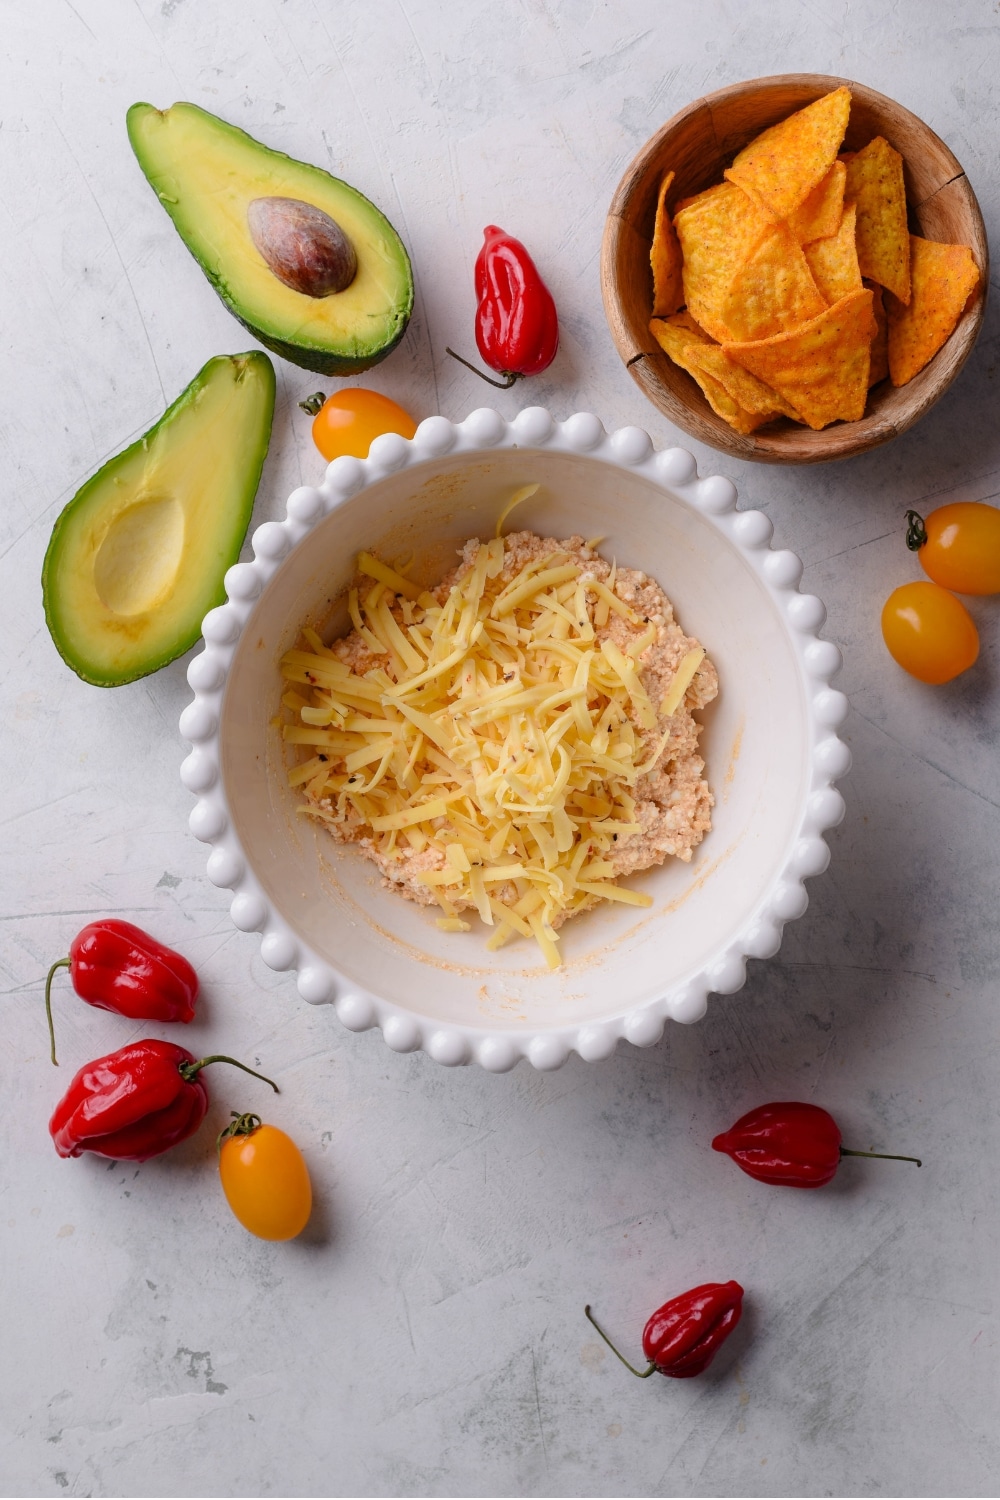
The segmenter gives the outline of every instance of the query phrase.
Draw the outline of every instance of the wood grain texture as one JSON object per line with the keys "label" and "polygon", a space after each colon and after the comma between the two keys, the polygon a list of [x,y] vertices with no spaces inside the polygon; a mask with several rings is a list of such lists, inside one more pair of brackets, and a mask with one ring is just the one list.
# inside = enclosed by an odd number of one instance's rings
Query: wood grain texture
{"label": "wood grain texture", "polygon": [[[758,79],[724,88],[690,104],[660,128],[630,163],[610,204],[602,242],[601,281],[606,316],[618,353],[643,393],[668,419],[695,438],[737,458],[764,463],[810,464],[850,457],[876,447],[910,428],[949,388],[973,348],[984,318],[989,277],[989,249],[979,204],[957,158],[931,128],[898,103],[854,81],[826,75],[794,74]],[[785,419],[747,437],[736,432],[710,408],[697,384],[659,349],[648,331],[653,296],[649,256],[658,185],[668,169],[676,173],[672,196],[674,203],[719,181],[735,154],[760,132],[845,83],[852,89],[852,108],[844,145],[853,151],[880,134],[902,155],[911,229],[932,240],[970,245],[981,274],[981,291],[971,299],[948,342],[914,379],[898,390],[885,381],[871,391],[865,416],[856,423],[838,423],[817,433]]]}

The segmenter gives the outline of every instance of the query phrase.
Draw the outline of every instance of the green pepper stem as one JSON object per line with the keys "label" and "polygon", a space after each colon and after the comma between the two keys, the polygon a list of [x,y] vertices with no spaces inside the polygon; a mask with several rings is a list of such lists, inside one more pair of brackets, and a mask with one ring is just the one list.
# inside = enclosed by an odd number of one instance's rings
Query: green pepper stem
{"label": "green pepper stem", "polygon": [[641,1372],[631,1365],[617,1349],[595,1320],[588,1304],[584,1310],[586,1316],[611,1350],[632,1374],[641,1379],[648,1378],[656,1369],[655,1363],[651,1363],[645,1371]]}
{"label": "green pepper stem", "polygon": [[511,388],[521,376],[520,372],[500,372],[504,375],[502,380],[496,380],[485,374],[474,365],[446,345],[446,353],[461,363],[482,379],[496,388],[505,390]]}
{"label": "green pepper stem", "polygon": [[923,519],[915,510],[906,510],[905,517],[907,522],[906,545],[912,551],[917,551],[927,543],[928,537]]}
{"label": "green pepper stem", "polygon": [[311,416],[315,417],[325,403],[327,398],[323,392],[317,392],[298,402],[299,408]]}
{"label": "green pepper stem", "polygon": [[54,1029],[51,1002],[51,986],[54,974],[59,968],[70,967],[71,961],[68,957],[54,962],[47,974],[45,989],[45,1003],[50,1039],[50,1057],[53,1065],[58,1065],[56,1055]]}
{"label": "green pepper stem", "polygon": [[196,1062],[179,1064],[178,1070],[186,1082],[192,1082],[202,1068],[210,1064],[222,1061],[237,1067],[260,1080],[268,1083],[276,1094],[280,1092],[276,1083],[262,1074],[257,1072],[233,1058],[226,1055],[210,1055]]}
{"label": "green pepper stem", "polygon": [[221,1131],[217,1138],[217,1151],[221,1154],[223,1142],[227,1139],[239,1136],[249,1136],[262,1125],[262,1117],[252,1112],[243,1113],[233,1110],[230,1124]]}
{"label": "green pepper stem", "polygon": [[853,1156],[905,1161],[915,1163],[919,1169],[922,1164],[921,1159],[909,1156],[854,1150],[840,1146],[840,1157]]}

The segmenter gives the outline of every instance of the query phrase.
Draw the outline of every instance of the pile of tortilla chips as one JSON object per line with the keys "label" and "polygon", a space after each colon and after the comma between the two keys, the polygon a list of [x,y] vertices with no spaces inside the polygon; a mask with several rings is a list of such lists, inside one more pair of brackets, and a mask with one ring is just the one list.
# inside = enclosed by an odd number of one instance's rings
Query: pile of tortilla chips
{"label": "pile of tortilla chips", "polygon": [[666,204],[675,175],[669,171],[660,187],[651,252],[654,293],[651,332],[667,355],[698,382],[714,412],[745,434],[783,415],[818,430],[837,420],[852,421],[863,417],[869,387],[889,376],[896,387],[907,383],[945,343],[981,279],[969,246],[937,244],[909,234],[901,155],[879,136],[859,151],[838,156],[850,113],[851,93],[844,85],[763,132],[737,155],[721,183],[675,204],[672,220]]}

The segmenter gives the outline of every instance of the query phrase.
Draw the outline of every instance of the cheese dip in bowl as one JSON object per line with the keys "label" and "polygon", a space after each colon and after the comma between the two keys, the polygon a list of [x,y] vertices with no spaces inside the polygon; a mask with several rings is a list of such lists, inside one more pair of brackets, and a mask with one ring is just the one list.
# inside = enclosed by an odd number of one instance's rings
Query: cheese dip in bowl
{"label": "cheese dip in bowl", "polygon": [[[762,513],[737,511],[735,486],[721,476],[698,478],[693,456],[678,448],[656,454],[646,433],[630,427],[611,434],[588,412],[558,423],[542,408],[528,408],[509,423],[491,410],[474,411],[461,425],[430,417],[410,441],[390,435],[377,439],[367,460],[338,459],[320,486],[293,492],[286,521],[265,523],[253,536],[255,558],[227,574],[228,601],[204,620],[205,651],[189,665],[194,699],[181,717],[181,733],[193,744],[181,777],[197,798],[191,830],[211,847],[208,877],[232,893],[231,914],[240,930],[261,933],[261,958],[275,970],[293,970],[303,999],[333,1006],[343,1024],[356,1031],[378,1025],[395,1051],[423,1049],[444,1065],[473,1061],[499,1072],[525,1057],[537,1068],[558,1067],[573,1049],[589,1061],[610,1055],[621,1038],[646,1046],[660,1038],[666,1018],[692,1022],[704,1013],[709,992],[732,993],[744,983],[746,958],[776,953],[783,924],[806,910],[805,879],[824,870],[830,854],[821,834],[840,820],[844,804],[832,784],[850,765],[836,732],[848,705],[829,682],[841,663],[837,647],[816,637],[826,615],[820,600],[797,591],[802,566],[794,555],[771,547],[772,525]],[[302,793],[288,781],[297,757],[284,738],[282,658],[301,645],[303,624],[318,629],[323,643],[351,633],[350,597],[360,553],[401,565],[418,591],[434,590],[455,568],[470,537],[489,542],[513,493],[537,485],[505,528],[545,539],[587,538],[604,562],[640,572],[664,591],[686,635],[701,644],[718,676],[718,697],[697,712],[713,824],[688,861],[673,857],[626,880],[644,904],[605,900],[559,928],[559,967],[550,967],[538,944],[518,940],[487,950],[479,921],[470,932],[439,927],[441,906],[402,900],[374,863],[301,811]]]}
{"label": "cheese dip in bowl", "polygon": [[[584,538],[547,539],[522,531],[505,536],[467,541],[459,565],[435,589],[425,590],[368,553],[359,554],[357,584],[347,592],[352,631],[329,640],[306,624],[301,645],[283,658],[285,741],[299,752],[288,779],[304,796],[303,810],[376,864],[391,888],[412,901],[440,907],[435,926],[449,932],[471,931],[463,911],[481,919],[490,953],[519,935],[536,940],[550,969],[561,966],[558,927],[607,899],[647,908],[653,896],[622,885],[618,878],[677,857],[688,861],[710,825],[711,798],[696,745],[700,728],[692,713],[716,698],[717,676],[702,647],[682,631],[662,590],[643,573],[606,562]],[[504,510],[530,497],[537,487],[524,486]]]}

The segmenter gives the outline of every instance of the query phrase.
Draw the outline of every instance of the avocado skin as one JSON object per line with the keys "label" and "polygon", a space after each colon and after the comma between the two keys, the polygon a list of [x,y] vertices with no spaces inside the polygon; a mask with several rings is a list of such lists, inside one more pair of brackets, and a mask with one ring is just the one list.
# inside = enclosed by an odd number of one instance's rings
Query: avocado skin
{"label": "avocado skin", "polygon": [[[404,244],[387,218],[360,191],[321,169],[263,145],[248,133],[191,103],[181,102],[162,112],[142,101],[130,106],[126,119],[130,143],[143,172],[188,249],[226,307],[257,341],[276,355],[304,369],[329,376],[348,377],[372,368],[395,349],[405,333],[413,308],[414,288],[411,263]],[[190,241],[179,200],[159,187],[156,179],[164,170],[151,162],[143,137],[143,127],[151,114],[166,118],[173,110],[182,111],[189,121],[203,121],[207,130],[220,137],[227,136],[244,148],[250,147],[264,163],[286,164],[351,195],[356,202],[364,205],[380,232],[391,245],[392,255],[404,276],[405,295],[393,312],[391,324],[378,344],[360,351],[306,337],[290,341],[250,316],[229,283],[222,266],[211,266]],[[304,304],[315,300],[303,297]]]}
{"label": "avocado skin", "polygon": [[389,355],[398,345],[405,333],[412,304],[400,324],[398,332],[389,344],[383,345],[375,355],[352,357],[289,343],[274,337],[241,316],[233,303],[218,284],[213,283],[218,294],[228,309],[255,339],[277,356],[301,368],[331,377],[349,377],[371,368]]}
{"label": "avocado skin", "polygon": [[[79,678],[91,685],[108,688],[124,685],[153,673],[190,649],[201,637],[203,616],[226,600],[225,571],[238,560],[251,515],[269,445],[276,387],[273,365],[265,354],[257,350],[238,355],[218,356],[208,361],[157,421],[143,436],[107,461],[75,494],[56,519],[44,559],[41,578],[45,619],[54,644],[63,660]],[[262,417],[253,447],[234,442],[233,463],[241,466],[239,502],[229,511],[221,553],[211,578],[207,578],[190,618],[180,620],[175,633],[157,648],[124,667],[96,660],[94,651],[80,650],[72,638],[72,621],[60,606],[60,594],[75,521],[84,508],[110,490],[113,497],[118,475],[147,456],[159,432],[197,406],[200,394],[227,364],[232,367],[237,386],[249,375],[258,382],[262,396]],[[197,567],[198,559],[189,555],[199,542],[193,537],[187,543],[181,568]]]}

